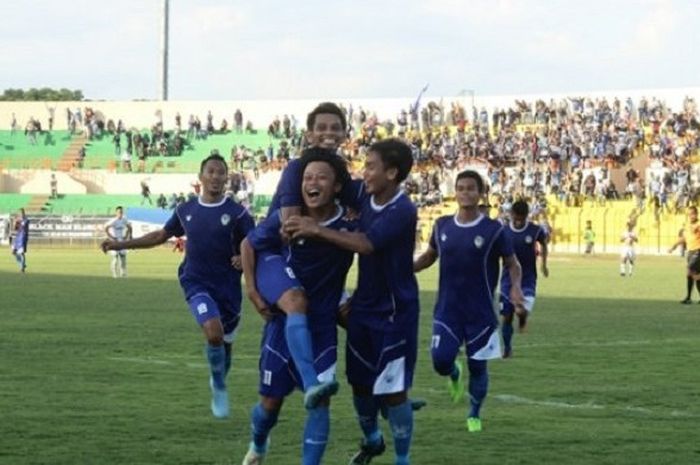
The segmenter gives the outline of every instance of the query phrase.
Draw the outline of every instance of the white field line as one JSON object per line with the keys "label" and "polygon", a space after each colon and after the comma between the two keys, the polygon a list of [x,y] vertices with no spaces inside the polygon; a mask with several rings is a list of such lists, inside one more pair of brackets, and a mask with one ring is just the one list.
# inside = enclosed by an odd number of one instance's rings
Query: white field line
{"label": "white field line", "polygon": [[577,404],[560,401],[537,400],[509,394],[497,394],[488,396],[503,403],[514,404],[529,405],[539,407],[565,409],[598,410],[618,410],[636,413],[658,417],[664,417],[668,416],[682,418],[696,418],[699,416],[693,413],[675,410],[669,412],[663,413],[645,407],[633,406],[629,405],[624,407],[598,404],[592,401],[584,403]]}
{"label": "white field line", "polygon": [[646,345],[665,343],[698,342],[700,341],[700,337],[688,337],[686,338],[670,338],[662,339],[630,340],[596,341],[585,341],[561,343],[522,343],[524,344],[517,343],[516,347],[521,348],[548,348],[571,347],[610,347],[623,346]]}

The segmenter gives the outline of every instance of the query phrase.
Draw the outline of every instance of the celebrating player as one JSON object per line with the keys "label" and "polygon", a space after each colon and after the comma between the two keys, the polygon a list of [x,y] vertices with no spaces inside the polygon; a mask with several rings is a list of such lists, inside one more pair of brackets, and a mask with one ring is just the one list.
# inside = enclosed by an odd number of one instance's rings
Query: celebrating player
{"label": "celebrating player", "polygon": [[[521,331],[525,329],[529,315],[533,311],[536,293],[537,277],[537,255],[539,254],[541,261],[541,271],[544,276],[548,278],[549,272],[547,265],[548,250],[546,233],[540,226],[528,221],[529,208],[527,203],[521,199],[512,204],[510,224],[503,229],[508,241],[512,244],[517,259],[521,266],[522,272],[521,286],[524,296],[524,307],[526,311],[518,315],[519,327]],[[511,280],[511,273],[503,273],[501,278],[500,293],[500,301],[502,320],[502,332],[504,344],[504,359],[512,355],[513,321],[514,307],[510,300]],[[540,251],[536,249],[538,243]]]}
{"label": "celebrating player", "polygon": [[187,252],[178,272],[180,283],[190,310],[202,329],[207,342],[206,353],[210,369],[210,387],[212,392],[211,411],[216,418],[228,417],[229,411],[228,397],[225,380],[231,361],[231,344],[240,316],[241,298],[240,271],[233,266],[240,265],[239,247],[241,242],[254,225],[253,220],[244,208],[224,195],[228,176],[228,168],[224,158],[214,153],[203,160],[200,167],[199,179],[202,185],[201,196],[178,206],[163,228],[138,238],[124,241],[106,240],[101,245],[102,251],[145,248],[151,248],[164,243],[171,237],[187,235]]}
{"label": "celebrating player", "polygon": [[466,346],[469,374],[470,408],[467,419],[468,432],[477,432],[482,430],[480,410],[488,390],[487,360],[501,357],[501,351],[497,320],[494,307],[494,292],[498,283],[499,263],[501,258],[510,276],[510,301],[518,314],[524,313],[521,286],[521,269],[502,224],[481,214],[478,209],[479,201],[485,192],[485,184],[478,172],[466,170],[457,176],[455,186],[456,198],[459,209],[455,215],[442,217],[436,220],[427,250],[416,259],[414,266],[416,272],[429,267],[439,258],[440,264],[438,295],[434,314],[431,352],[434,368],[440,375],[448,377],[448,390],[454,403],[461,402],[464,393],[463,366],[456,359],[462,345]]}
{"label": "celebrating player", "polygon": [[[261,345],[260,370],[260,401],[254,408],[252,414],[253,439],[242,465],[261,465],[267,451],[269,432],[276,423],[284,398],[297,387],[304,389],[303,378],[290,355],[286,333],[286,320],[292,316],[272,309],[266,302],[275,302],[289,289],[304,289],[308,298],[308,324],[310,329],[313,354],[313,364],[319,383],[328,382],[337,387],[335,376],[337,356],[337,336],[336,325],[339,302],[344,291],[345,279],[353,258],[353,254],[330,243],[311,239],[292,241],[287,247],[280,238],[281,214],[272,214],[264,222],[251,232],[242,244],[242,260],[248,294],[259,312],[267,320]],[[304,154],[302,192],[305,206],[303,212],[318,223],[336,230],[354,230],[356,225],[343,220],[344,210],[334,202],[335,197],[349,177],[344,161],[331,152],[323,150],[313,150]],[[329,398],[325,397],[308,410],[303,445],[302,464],[307,465],[319,464],[326,446],[329,430]],[[255,260],[255,255],[262,252],[269,258],[269,253],[281,255],[287,265],[286,274],[268,273],[265,260]]]}

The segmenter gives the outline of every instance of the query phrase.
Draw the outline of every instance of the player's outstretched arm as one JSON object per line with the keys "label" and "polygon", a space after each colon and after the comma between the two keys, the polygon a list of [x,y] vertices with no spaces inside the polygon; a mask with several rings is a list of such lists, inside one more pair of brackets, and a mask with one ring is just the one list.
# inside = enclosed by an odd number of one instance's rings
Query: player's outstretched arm
{"label": "player's outstretched arm", "polygon": [[246,293],[248,298],[254,306],[263,319],[267,320],[271,319],[272,315],[269,307],[257,290],[255,266],[256,256],[255,251],[246,238],[242,241],[240,246],[241,252],[241,264],[246,286]]}
{"label": "player's outstretched arm", "polygon": [[437,260],[438,256],[437,252],[432,246],[428,246],[427,250],[415,259],[413,269],[417,273],[429,267]]}
{"label": "player's outstretched arm", "polygon": [[522,274],[521,266],[514,254],[513,255],[507,256],[503,258],[504,267],[510,275],[511,286],[510,295],[510,300],[514,306],[517,315],[525,314],[524,297],[521,286]]}
{"label": "player's outstretched arm", "polygon": [[316,221],[309,217],[295,216],[285,222],[283,230],[293,238],[313,238],[323,240],[331,243],[339,247],[347,250],[365,255],[370,254],[374,252],[374,247],[372,243],[364,233],[344,231],[337,230],[321,226]]}
{"label": "player's outstretched arm", "polygon": [[164,229],[159,229],[138,238],[124,241],[117,241],[110,239],[106,240],[101,243],[101,248],[104,253],[110,250],[137,249],[151,248],[166,242],[171,235]]}

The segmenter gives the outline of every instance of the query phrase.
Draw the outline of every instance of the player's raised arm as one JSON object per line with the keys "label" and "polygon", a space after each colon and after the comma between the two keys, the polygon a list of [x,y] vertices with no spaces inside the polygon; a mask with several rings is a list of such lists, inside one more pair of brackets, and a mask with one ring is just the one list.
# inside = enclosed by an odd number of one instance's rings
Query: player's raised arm
{"label": "player's raised arm", "polygon": [[101,243],[101,248],[104,253],[110,250],[137,249],[151,248],[165,243],[171,236],[165,229],[159,229],[138,238],[124,241],[118,241],[110,239],[106,240]]}

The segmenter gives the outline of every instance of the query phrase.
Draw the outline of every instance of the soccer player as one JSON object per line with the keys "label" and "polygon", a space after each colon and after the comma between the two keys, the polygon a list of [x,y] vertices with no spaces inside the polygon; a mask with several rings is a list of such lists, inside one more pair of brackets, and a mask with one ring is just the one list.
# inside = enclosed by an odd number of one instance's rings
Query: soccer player
{"label": "soccer player", "polygon": [[177,273],[188,305],[197,322],[201,327],[207,342],[206,353],[210,368],[210,387],[212,392],[211,411],[216,418],[228,417],[229,412],[228,397],[225,380],[231,361],[231,343],[240,318],[241,298],[240,270],[233,267],[236,263],[240,266],[239,245],[254,225],[253,219],[243,207],[224,195],[228,176],[228,167],[221,155],[210,155],[203,160],[200,167],[199,179],[203,186],[201,196],[179,205],[163,228],[147,234],[139,238],[122,241],[106,240],[100,245],[103,251],[128,249],[151,248],[164,243],[171,237],[187,235],[187,251]]}
{"label": "soccer player", "polygon": [[697,207],[693,206],[688,208],[688,220],[683,234],[673,246],[668,250],[671,254],[675,248],[681,246],[685,246],[687,250],[687,271],[686,275],[687,285],[687,292],[686,297],[679,303],[686,304],[692,304],[691,296],[694,281],[699,293],[700,293],[700,222],[698,222],[698,212]]}
{"label": "soccer player", "polygon": [[[524,307],[526,311],[518,315],[520,332],[524,330],[529,316],[533,310],[535,301],[537,280],[537,255],[539,254],[541,261],[541,271],[544,277],[549,277],[549,271],[547,265],[548,250],[546,233],[540,226],[528,221],[529,209],[527,202],[518,199],[511,207],[511,217],[509,225],[504,228],[504,232],[508,241],[512,244],[516,257],[522,269],[521,288],[524,295]],[[514,307],[510,300],[511,280],[510,273],[503,273],[501,277],[500,294],[500,303],[502,319],[502,331],[504,346],[504,358],[510,357],[512,353],[513,319]],[[539,243],[539,252],[536,248]]]}
{"label": "soccer player", "polygon": [[378,411],[385,405],[394,443],[396,465],[408,465],[413,426],[413,408],[408,396],[416,363],[419,303],[417,283],[412,268],[417,218],[416,207],[399,187],[411,170],[413,161],[410,147],[399,140],[389,139],[371,145],[365,162],[364,173],[364,184],[359,186],[356,207],[360,207],[359,232],[341,231],[320,225],[309,217],[294,216],[285,222],[285,231],[294,238],[322,239],[346,249],[360,254],[358,281],[355,293],[351,296],[347,328],[346,363],[348,380],[352,387],[354,405],[364,437],[360,449],[349,462],[354,465],[366,464],[385,451],[385,443],[378,424]]}
{"label": "soccer player", "polygon": [[428,249],[415,260],[414,268],[417,272],[429,267],[439,258],[440,269],[438,295],[434,313],[431,352],[434,368],[438,374],[448,377],[448,390],[454,403],[462,401],[464,392],[463,367],[456,359],[462,345],[465,345],[468,365],[470,405],[467,420],[468,431],[477,432],[482,430],[480,410],[488,391],[488,381],[487,360],[501,357],[501,351],[497,319],[494,307],[494,292],[498,284],[500,259],[510,275],[510,301],[518,314],[524,313],[521,286],[521,269],[512,247],[501,223],[486,217],[478,211],[479,200],[485,193],[484,181],[476,171],[466,170],[456,177],[455,192],[458,208],[456,215],[440,217],[435,221]]}
{"label": "soccer player", "polygon": [[26,256],[29,232],[29,226],[30,222],[26,215],[25,211],[22,207],[18,213],[14,226],[15,234],[12,244],[11,252],[14,256],[21,272],[25,274],[26,268]]}
{"label": "soccer player", "polygon": [[[105,224],[105,231],[109,239],[114,241],[121,242],[130,239],[132,235],[132,227],[123,213],[123,208],[119,206],[115,208],[116,216]],[[109,252],[112,257],[111,262],[111,269],[113,278],[123,277],[127,277],[127,267],[126,256],[127,250],[121,250],[110,250]]]}
{"label": "soccer player", "polygon": [[[263,462],[268,446],[268,436],[277,419],[285,397],[297,387],[304,389],[303,378],[290,356],[286,336],[286,321],[290,316],[272,309],[265,302],[275,302],[287,289],[303,288],[308,298],[308,322],[312,340],[313,362],[319,382],[334,382],[337,357],[337,336],[336,325],[339,303],[344,292],[345,278],[353,260],[353,253],[327,242],[310,239],[295,241],[286,246],[280,237],[281,217],[280,213],[271,215],[247,236],[242,245],[242,260],[248,294],[259,312],[267,320],[261,345],[259,392],[262,398],[252,411],[252,440],[242,465],[258,465]],[[302,191],[305,206],[303,212],[318,223],[335,230],[355,230],[355,225],[344,220],[344,210],[334,202],[335,197],[349,177],[344,161],[331,152],[315,150],[304,155]],[[304,434],[302,464],[307,465],[319,464],[325,449],[330,428],[329,415],[329,396],[308,410]],[[268,273],[266,261],[255,261],[255,254],[267,252],[282,255],[287,265],[287,272],[282,276]]]}
{"label": "soccer player", "polygon": [[633,272],[634,264],[636,256],[634,245],[639,239],[634,231],[634,223],[631,219],[627,224],[627,230],[622,235],[620,240],[623,244],[621,255],[620,270],[620,276],[624,277],[627,276],[631,277]]}

